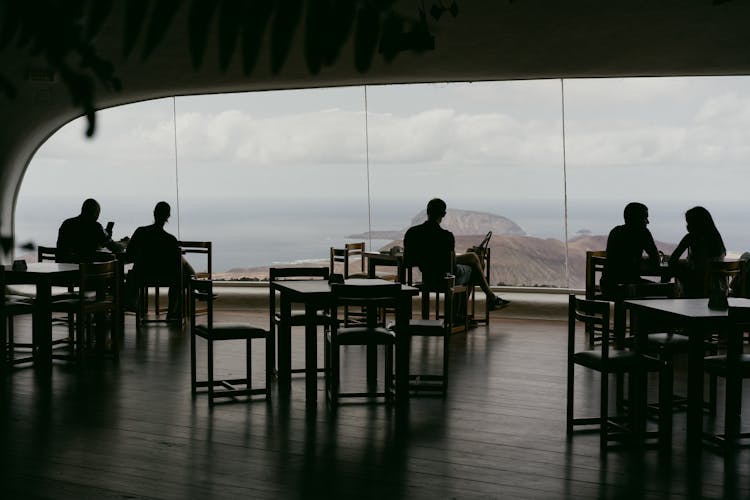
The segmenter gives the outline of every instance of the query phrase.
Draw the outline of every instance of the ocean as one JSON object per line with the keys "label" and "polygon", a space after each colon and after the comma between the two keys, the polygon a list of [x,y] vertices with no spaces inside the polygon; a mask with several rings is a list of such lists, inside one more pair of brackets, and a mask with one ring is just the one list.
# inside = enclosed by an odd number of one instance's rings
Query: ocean
{"label": "ocean", "polygon": [[[408,200],[383,202],[373,201],[369,220],[366,200],[337,201],[321,200],[288,200],[283,203],[254,200],[216,200],[180,202],[179,221],[175,209],[166,230],[185,240],[211,240],[214,246],[213,264],[215,272],[225,272],[232,269],[264,266],[328,258],[329,248],[350,241],[360,241],[364,238],[347,238],[352,235],[366,233],[370,223],[373,230],[403,230],[410,226],[411,220],[423,207],[424,202]],[[564,236],[563,203],[557,200],[458,200],[453,206],[467,210],[484,211],[507,217],[515,222],[530,236],[562,240]],[[80,202],[60,208],[54,200],[35,200],[27,198],[18,202],[15,223],[17,244],[55,245],[57,230],[63,219],[77,214]],[[610,201],[586,200],[569,202],[568,236],[573,237],[580,232],[606,235],[614,225],[621,224],[623,204]],[[747,230],[745,207],[736,202],[721,201],[704,204],[712,213],[729,251],[739,253],[750,249],[750,234]],[[691,207],[691,203],[650,203],[650,228],[656,240],[676,244],[685,233],[684,211]],[[102,206],[101,222],[115,221],[114,235],[116,239],[132,234],[137,226],[151,223],[151,206],[141,207],[131,201],[101,201]],[[391,240],[367,240],[368,248],[379,249]],[[18,249],[17,256],[25,252]]]}

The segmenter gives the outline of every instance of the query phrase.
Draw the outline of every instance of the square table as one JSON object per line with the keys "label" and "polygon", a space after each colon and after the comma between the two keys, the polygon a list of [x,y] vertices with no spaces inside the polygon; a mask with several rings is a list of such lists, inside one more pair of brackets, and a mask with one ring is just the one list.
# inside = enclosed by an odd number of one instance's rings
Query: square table
{"label": "square table", "polygon": [[34,365],[43,368],[51,368],[52,359],[51,291],[53,286],[60,286],[67,287],[78,283],[80,272],[78,264],[70,263],[38,262],[27,264],[26,270],[14,269],[10,266],[5,266],[5,274],[6,284],[28,284],[35,285],[36,293],[34,311],[32,317],[32,334],[34,349]]}
{"label": "square table", "polygon": [[[703,360],[705,352],[704,345],[705,334],[712,331],[727,331],[729,324],[728,310],[709,309],[707,297],[697,299],[657,299],[625,300],[625,308],[645,322],[649,316],[661,324],[667,324],[676,328],[682,328],[689,339],[688,348],[687,443],[691,450],[699,449],[702,438],[703,389]],[[637,330],[638,321],[634,321],[637,348],[645,351],[646,332]],[[729,307],[750,307],[750,299],[729,297]]]}
{"label": "square table", "polygon": [[[317,400],[317,330],[316,319],[317,311],[331,306],[333,302],[331,286],[326,280],[278,280],[269,285],[270,293],[280,292],[280,305],[281,325],[278,329],[278,377],[280,388],[288,391],[291,384],[291,331],[290,320],[292,303],[304,303],[306,316],[305,329],[305,365],[306,399],[308,406],[315,405]],[[408,324],[411,314],[411,298],[418,294],[418,289],[410,286],[402,285],[401,298],[396,317],[396,388],[397,400],[402,401],[408,398],[409,345]],[[362,286],[392,284],[392,282],[380,279],[348,279],[344,283]]]}

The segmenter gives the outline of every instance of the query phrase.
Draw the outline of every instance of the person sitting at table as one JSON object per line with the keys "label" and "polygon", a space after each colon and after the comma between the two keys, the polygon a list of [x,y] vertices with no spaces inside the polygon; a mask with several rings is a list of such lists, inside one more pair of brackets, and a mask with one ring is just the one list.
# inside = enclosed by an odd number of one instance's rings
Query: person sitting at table
{"label": "person sitting at table", "polygon": [[455,239],[453,233],[441,227],[440,224],[446,213],[447,205],[442,199],[434,198],[427,203],[427,219],[423,224],[411,227],[407,231],[404,238],[404,259],[407,266],[417,265],[422,273],[423,280],[426,284],[431,280],[439,281],[447,274],[455,274],[455,285],[478,285],[487,296],[487,307],[491,310],[507,307],[511,302],[494,294],[490,288],[477,255],[469,252],[456,256],[456,264],[454,269],[450,269],[450,254],[455,251]]}
{"label": "person sitting at table", "polygon": [[614,227],[609,234],[606,247],[606,259],[600,282],[602,293],[605,298],[612,298],[617,295],[617,285],[650,282],[640,276],[644,263],[643,255],[644,251],[648,257],[646,264],[655,268],[659,266],[659,254],[651,233],[647,227],[649,223],[647,206],[638,202],[631,202],[626,205],[623,214],[625,224]]}
{"label": "person sitting at table", "polygon": [[126,307],[135,311],[140,285],[145,280],[151,280],[169,285],[168,302],[168,319],[176,319],[180,317],[181,297],[179,269],[176,263],[180,260],[184,284],[195,273],[192,267],[181,255],[178,241],[175,236],[165,231],[164,227],[171,214],[171,207],[166,201],[159,201],[153,210],[154,220],[152,225],[138,227],[133,234],[128,243],[126,255],[127,260],[134,263],[133,268],[128,274],[126,282]]}
{"label": "person sitting at table", "polygon": [[[709,211],[700,205],[687,210],[685,217],[688,232],[679,243],[669,260],[669,268],[672,273],[680,282],[684,296],[690,298],[706,297],[706,275],[710,261],[723,258],[726,254],[726,247]],[[687,250],[687,259],[685,262],[679,259]]]}
{"label": "person sitting at table", "polygon": [[65,220],[61,225],[58,231],[56,261],[78,263],[112,260],[112,253],[102,252],[103,249],[107,249],[111,252],[122,252],[122,247],[111,239],[113,223],[108,224],[106,232],[98,221],[101,209],[99,203],[94,199],[90,198],[83,201],[80,215]]}

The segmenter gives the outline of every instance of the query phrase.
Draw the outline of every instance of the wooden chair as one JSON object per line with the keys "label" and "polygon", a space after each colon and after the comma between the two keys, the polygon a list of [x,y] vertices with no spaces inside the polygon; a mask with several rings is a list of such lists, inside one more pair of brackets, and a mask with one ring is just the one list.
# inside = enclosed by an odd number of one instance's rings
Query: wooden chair
{"label": "wooden chair", "polygon": [[[328,403],[334,408],[337,406],[340,398],[367,398],[371,400],[378,397],[384,397],[386,403],[392,403],[395,391],[393,350],[395,345],[395,333],[384,326],[378,323],[378,309],[385,307],[396,308],[401,290],[401,283],[388,284],[362,285],[336,284],[331,286],[334,298],[332,327],[325,337],[326,394]],[[340,350],[343,346],[368,346],[367,380],[368,390],[364,391],[341,392]],[[340,326],[337,320],[337,313],[340,308],[353,306],[362,307],[366,312],[366,323],[360,326]],[[375,386],[375,367],[369,354],[376,353],[377,346],[383,346],[385,351],[384,364],[384,386],[382,392],[378,392]]]}
{"label": "wooden chair", "polygon": [[[166,323],[176,323],[181,326],[186,313],[184,297],[178,291],[178,299],[180,303],[180,316],[172,317],[161,307],[160,296],[160,289],[176,286],[179,291],[184,290],[184,283],[183,266],[181,253],[176,252],[171,263],[172,271],[164,273],[163,263],[156,263],[152,265],[146,262],[138,263],[132,272],[128,275],[128,279],[133,279],[137,281],[133,286],[138,289],[135,314],[136,318],[136,327],[140,328],[143,324],[159,322]],[[149,309],[150,289],[154,289],[153,300],[153,314]]]}
{"label": "wooden chair", "polygon": [[[722,260],[711,261],[707,268],[707,273],[705,281],[704,296],[710,297],[713,290],[728,296],[733,288],[741,290],[746,290],[746,277],[744,273],[746,262],[739,260]],[[734,284],[734,287],[729,285]]]}
{"label": "wooden chair", "polygon": [[[191,278],[189,282],[190,336],[191,362],[191,391],[194,398],[199,393],[207,392],[209,406],[213,406],[219,399],[228,401],[251,400],[253,395],[264,394],[266,399],[270,399],[270,367],[266,366],[265,387],[254,387],[252,380],[252,341],[256,339],[264,342],[267,355],[271,345],[270,332],[262,328],[243,323],[215,323],[213,303],[215,299],[213,291],[212,281]],[[214,342],[241,340],[245,342],[245,377],[237,378],[215,378]],[[206,379],[198,380],[196,361],[196,340],[199,336],[207,342],[207,372]],[[200,315],[195,312],[201,304],[206,306],[206,315]],[[266,355],[266,364],[270,356]]]}
{"label": "wooden chair", "polygon": [[602,298],[601,288],[600,287],[599,282],[606,263],[606,251],[587,251],[586,254],[585,281],[585,297],[589,300],[597,300]]}
{"label": "wooden chair", "polygon": [[339,267],[343,269],[342,273],[345,279],[354,278],[368,278],[364,253],[365,253],[365,242],[357,243],[346,243],[343,248],[337,248],[331,247],[330,252],[330,271],[333,275]]}
{"label": "wooden chair", "polygon": [[37,261],[40,262],[48,261],[55,262],[57,255],[57,251],[56,247],[41,246],[41,245],[37,247]]}
{"label": "wooden chair", "polygon": [[[467,313],[468,303],[468,287],[464,285],[453,285],[447,289],[445,277],[427,278],[423,276],[421,281],[413,282],[413,266],[408,266],[407,271],[407,284],[415,286],[420,290],[421,302],[421,319],[429,319],[433,311],[435,319],[440,319],[448,315],[452,333],[459,333],[469,330],[469,317]],[[451,264],[451,269],[455,268],[455,252],[450,254]],[[446,294],[451,294],[450,307],[447,307]],[[446,276],[455,279],[451,274]]]}
{"label": "wooden chair", "polygon": [[[660,384],[667,392],[659,395],[660,401],[649,405],[650,409],[660,413],[662,403],[667,404],[670,415],[676,408],[684,408],[687,402],[687,397],[674,394],[674,357],[679,354],[687,354],[689,338],[678,331],[664,328],[660,325],[651,323],[648,327],[645,346],[648,353],[663,361],[665,365],[661,375]],[[677,284],[672,282],[665,283],[643,283],[623,285],[618,285],[618,293],[615,306],[616,316],[623,315],[622,319],[616,319],[615,323],[621,322],[619,328],[624,331],[620,334],[616,335],[617,341],[634,348],[636,339],[630,338],[624,339],[626,323],[624,301],[630,299],[669,299],[677,297]],[[618,383],[618,403],[622,402],[622,384]],[[664,425],[671,426],[671,417]],[[664,432],[671,434],[671,430],[665,427]],[[640,330],[646,325],[641,325]]]}
{"label": "wooden chair", "polygon": [[750,308],[729,307],[729,314],[730,329],[728,333],[727,344],[727,350],[726,354],[708,356],[704,358],[704,369],[707,374],[725,379],[725,394],[724,433],[704,432],[704,439],[720,447],[726,451],[730,451],[737,447],[750,445],[750,433],[741,431],[742,388],[744,379],[750,378],[750,355],[743,352],[743,337],[746,332],[750,332]]}
{"label": "wooden chair", "polygon": [[80,277],[76,297],[53,300],[51,306],[51,311],[72,314],[75,318],[75,342],[77,354],[82,355],[85,348],[90,347],[95,340],[97,352],[101,354],[105,352],[107,343],[106,332],[106,326],[110,325],[110,342],[111,352],[116,359],[119,355],[119,350],[121,339],[121,327],[119,319],[119,303],[120,297],[119,266],[115,260],[105,262],[85,263],[80,263]]}
{"label": "wooden chair", "polygon": [[[269,281],[288,280],[318,279],[328,281],[329,277],[329,267],[303,267],[269,268]],[[276,294],[269,286],[269,307],[271,346],[269,350],[271,358],[269,366],[273,367],[275,362],[274,357],[276,340],[280,334],[283,323],[276,302]],[[290,320],[289,328],[297,326],[305,326],[305,310],[292,310]],[[316,317],[316,325],[324,326],[326,330],[330,328],[332,319],[328,311],[320,310]],[[279,349],[283,346],[291,346],[291,338],[284,341],[278,340]],[[292,368],[291,373],[305,373],[305,368]],[[325,368],[318,368],[319,373]]]}
{"label": "wooden chair", "polygon": [[[590,430],[592,426],[599,431],[600,450],[605,451],[610,440],[631,440],[637,442],[643,438],[655,436],[647,432],[642,427],[645,417],[645,404],[641,405],[640,401],[645,402],[645,374],[649,371],[663,371],[664,362],[645,356],[640,355],[631,350],[610,348],[610,302],[582,299],[569,295],[569,304],[567,367],[567,407],[566,428],[567,434],[570,438],[578,427],[584,426]],[[574,377],[576,364],[600,373],[599,415],[595,417],[575,418],[574,413]],[[611,416],[609,410],[609,374],[627,374],[630,379],[630,414],[627,419],[619,416]],[[577,350],[576,333],[578,324],[585,324],[594,323],[602,332],[602,340],[599,349]],[[671,436],[665,435],[670,426],[665,425],[672,414],[667,412],[669,404],[662,404],[662,413],[659,420],[659,429],[663,433],[660,437],[667,441]],[[668,392],[660,385],[660,396]]]}
{"label": "wooden chair", "polygon": [[[330,274],[342,274],[344,279],[357,278],[369,278],[365,261],[365,242],[357,243],[346,243],[343,248],[330,248]],[[354,308],[346,307],[344,310],[343,320],[345,324],[358,323],[364,323],[366,314],[361,308]],[[336,273],[339,268],[343,271],[340,273]]]}
{"label": "wooden chair", "polygon": [[[447,393],[449,374],[449,338],[452,331],[452,315],[444,315],[439,319],[410,319],[409,324],[409,331],[410,339],[414,337],[438,338],[442,340],[442,370],[438,373],[416,373],[410,370],[410,379],[409,388],[413,395],[423,393],[429,394],[440,393],[443,397]],[[443,287],[445,291],[445,310],[452,310],[454,279],[451,275],[444,279]],[[423,351],[427,351],[426,346],[423,346]],[[423,362],[429,363],[428,359]]]}
{"label": "wooden chair", "polygon": [[33,299],[12,297],[5,294],[6,286],[4,266],[0,266],[0,292],[2,296],[0,300],[0,373],[5,373],[15,365],[33,361],[33,343],[20,343],[15,341],[14,334],[14,321],[17,316],[33,313],[34,309]]}
{"label": "wooden chair", "polygon": [[195,276],[200,279],[212,279],[212,241],[178,241],[182,256],[194,255],[205,256],[205,269],[195,269]]}

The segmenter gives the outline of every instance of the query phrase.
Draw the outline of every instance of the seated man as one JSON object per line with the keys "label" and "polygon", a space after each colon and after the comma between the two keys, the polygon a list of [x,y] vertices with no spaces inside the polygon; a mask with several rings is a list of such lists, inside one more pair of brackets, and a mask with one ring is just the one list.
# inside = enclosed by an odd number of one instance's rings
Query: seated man
{"label": "seated man", "polygon": [[648,223],[648,209],[643,203],[631,202],[624,208],[624,218],[625,224],[617,226],[611,230],[608,237],[606,251],[606,261],[600,282],[603,296],[611,299],[617,295],[617,285],[641,283],[650,281],[640,277],[643,264],[643,251],[648,255],[650,266],[659,267],[659,254],[652,236],[647,227]]}
{"label": "seated man", "polygon": [[411,227],[405,234],[404,243],[405,261],[407,265],[417,265],[422,273],[424,283],[428,283],[432,280],[441,280],[447,274],[454,274],[456,285],[479,285],[486,295],[488,309],[493,310],[505,307],[511,303],[495,295],[486,280],[481,264],[477,255],[471,252],[457,256],[455,269],[451,269],[451,256],[455,249],[455,239],[453,233],[439,226],[446,213],[446,204],[443,200],[435,198],[429,201],[427,207],[427,220],[423,224]]}
{"label": "seated man", "polygon": [[147,226],[138,227],[129,241],[126,254],[129,261],[134,263],[133,269],[128,273],[127,286],[127,307],[132,309],[136,307],[140,284],[145,281],[169,285],[168,319],[179,319],[181,302],[180,277],[179,273],[182,272],[185,281],[194,274],[192,267],[181,256],[178,240],[172,235],[164,230],[164,226],[169,218],[172,210],[167,202],[159,201],[154,208],[154,224]]}
{"label": "seated man", "polygon": [[58,231],[56,261],[79,263],[111,260],[112,255],[101,251],[106,248],[113,252],[118,252],[122,250],[120,246],[111,239],[112,223],[108,224],[106,232],[98,221],[100,213],[100,204],[95,200],[90,198],[85,200],[82,205],[81,212],[78,216],[67,219],[63,222]]}

